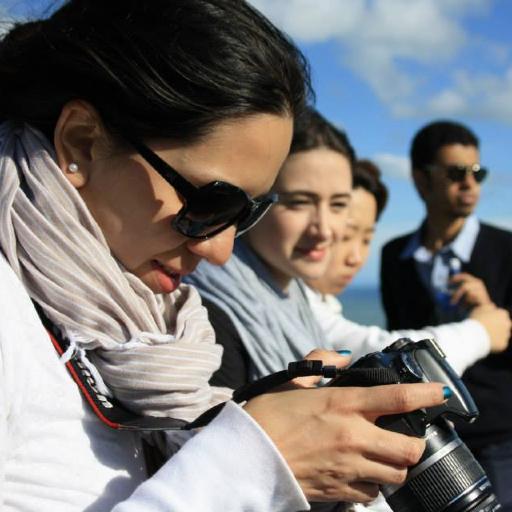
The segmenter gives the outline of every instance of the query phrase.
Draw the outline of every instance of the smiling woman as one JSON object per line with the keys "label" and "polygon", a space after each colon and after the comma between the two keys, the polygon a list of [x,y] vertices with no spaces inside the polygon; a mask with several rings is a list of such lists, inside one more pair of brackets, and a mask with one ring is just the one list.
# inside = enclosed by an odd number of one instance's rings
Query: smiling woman
{"label": "smiling woman", "polygon": [[325,271],[328,261],[329,251],[337,230],[343,229],[351,193],[351,157],[326,147],[319,147],[314,149],[292,152],[281,169],[273,189],[279,196],[278,202],[254,229],[247,233],[246,240],[248,244],[265,263],[277,284],[284,292],[293,278],[312,278],[321,276]]}
{"label": "smiling woman", "polygon": [[[310,91],[307,66],[299,51],[261,15],[241,0],[154,0],[149,4],[133,0],[70,0],[47,18],[15,26],[0,42],[0,344],[0,508],[32,510],[162,510],[155,502],[165,503],[165,510],[200,509],[246,509],[252,506],[205,481],[201,493],[184,465],[174,462],[168,466],[179,482],[179,492],[170,475],[165,476],[165,493],[155,500],[154,482],[140,487],[138,497],[125,501],[146,477],[139,433],[107,431],[102,423],[117,425],[105,415],[114,402],[136,418],[161,417],[190,420],[231,395],[229,391],[208,386],[208,379],[220,362],[220,351],[196,291],[179,282],[203,258],[223,264],[232,250],[234,234],[258,218],[270,201],[259,197],[266,195],[289,149],[293,118],[301,111]],[[303,508],[304,496],[286,466],[278,462],[275,486],[284,485],[287,507]],[[72,379],[80,369],[100,402],[89,408]],[[61,338],[61,362],[30,301],[36,302],[42,321]],[[255,446],[273,458],[274,446],[256,441]],[[248,425],[254,425],[246,412],[235,408],[234,415]],[[218,463],[221,474],[230,462]],[[74,370],[67,376],[62,363]]]}
{"label": "smiling woman", "polygon": [[203,262],[187,279],[199,289],[202,296],[212,303],[209,317],[217,328],[217,340],[226,347],[234,345],[231,339],[219,335],[221,320],[217,321],[214,308],[218,307],[227,314],[235,327],[235,336],[239,337],[249,357],[246,370],[242,370],[243,364],[233,375],[227,362],[233,352],[225,347],[223,366],[214,381],[234,388],[248,381],[285,368],[288,362],[301,358],[313,349],[325,347],[321,328],[315,321],[306,303],[302,279],[318,278],[326,271],[333,242],[342,235],[350,201],[354,152],[346,135],[332,125],[315,111],[311,110],[296,121],[290,154],[282,166],[272,190],[280,197],[266,216],[235,245],[234,256],[220,269]]}

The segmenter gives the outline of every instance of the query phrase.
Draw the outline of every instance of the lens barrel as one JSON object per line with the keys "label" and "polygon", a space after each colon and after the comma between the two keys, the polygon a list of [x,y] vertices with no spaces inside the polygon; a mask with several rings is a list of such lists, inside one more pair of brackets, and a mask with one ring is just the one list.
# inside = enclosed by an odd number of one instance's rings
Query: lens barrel
{"label": "lens barrel", "polygon": [[485,472],[451,426],[446,420],[441,420],[428,427],[426,434],[426,449],[418,464],[410,468],[406,482],[400,486],[383,486],[382,491],[388,503],[394,512],[494,512],[500,510],[501,506],[497,501]]}

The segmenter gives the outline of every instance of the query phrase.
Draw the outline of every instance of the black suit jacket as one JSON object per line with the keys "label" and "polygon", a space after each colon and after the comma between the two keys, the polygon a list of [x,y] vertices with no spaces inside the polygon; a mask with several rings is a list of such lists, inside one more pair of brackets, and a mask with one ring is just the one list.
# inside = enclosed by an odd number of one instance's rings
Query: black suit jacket
{"label": "black suit jacket", "polygon": [[[512,345],[503,354],[492,354],[476,363],[464,373],[463,379],[478,405],[481,415],[473,425],[458,424],[458,431],[465,440],[474,450],[494,442],[512,438]],[[401,259],[401,254],[412,236],[411,233],[388,242],[382,250],[381,267],[381,297],[386,315],[389,329],[416,329],[429,325],[438,325],[434,304],[417,271],[413,258]],[[467,272],[483,280],[491,298],[495,304],[512,312],[512,233],[481,222],[480,228],[470,260],[462,266],[462,271]]]}

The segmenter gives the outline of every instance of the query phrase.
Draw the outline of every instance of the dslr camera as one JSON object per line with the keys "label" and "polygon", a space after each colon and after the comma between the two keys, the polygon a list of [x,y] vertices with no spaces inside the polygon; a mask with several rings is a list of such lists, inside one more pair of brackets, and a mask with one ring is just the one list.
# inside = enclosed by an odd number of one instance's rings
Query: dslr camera
{"label": "dslr camera", "polygon": [[415,342],[403,337],[380,352],[371,353],[361,358],[328,384],[336,386],[368,386],[397,383],[442,382],[453,390],[453,395],[442,405],[405,414],[380,417],[376,424],[392,431],[425,438],[426,448],[420,461],[409,469],[406,481],[400,486],[387,485],[380,488],[393,512],[494,512],[501,509],[485,472],[453,428],[450,421],[459,418],[471,422],[477,418],[478,410],[465,385],[447,362],[443,352],[434,340],[428,339]]}

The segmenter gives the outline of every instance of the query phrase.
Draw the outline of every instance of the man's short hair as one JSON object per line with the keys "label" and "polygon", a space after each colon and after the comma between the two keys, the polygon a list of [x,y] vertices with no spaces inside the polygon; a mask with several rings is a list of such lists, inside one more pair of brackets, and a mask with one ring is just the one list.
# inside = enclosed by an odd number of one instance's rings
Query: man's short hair
{"label": "man's short hair", "polygon": [[428,124],[419,130],[414,137],[411,145],[410,156],[413,169],[423,169],[428,165],[435,163],[438,151],[442,147],[447,145],[458,144],[469,146],[479,147],[479,141],[477,137],[468,127],[456,122],[445,120],[440,120]]}

